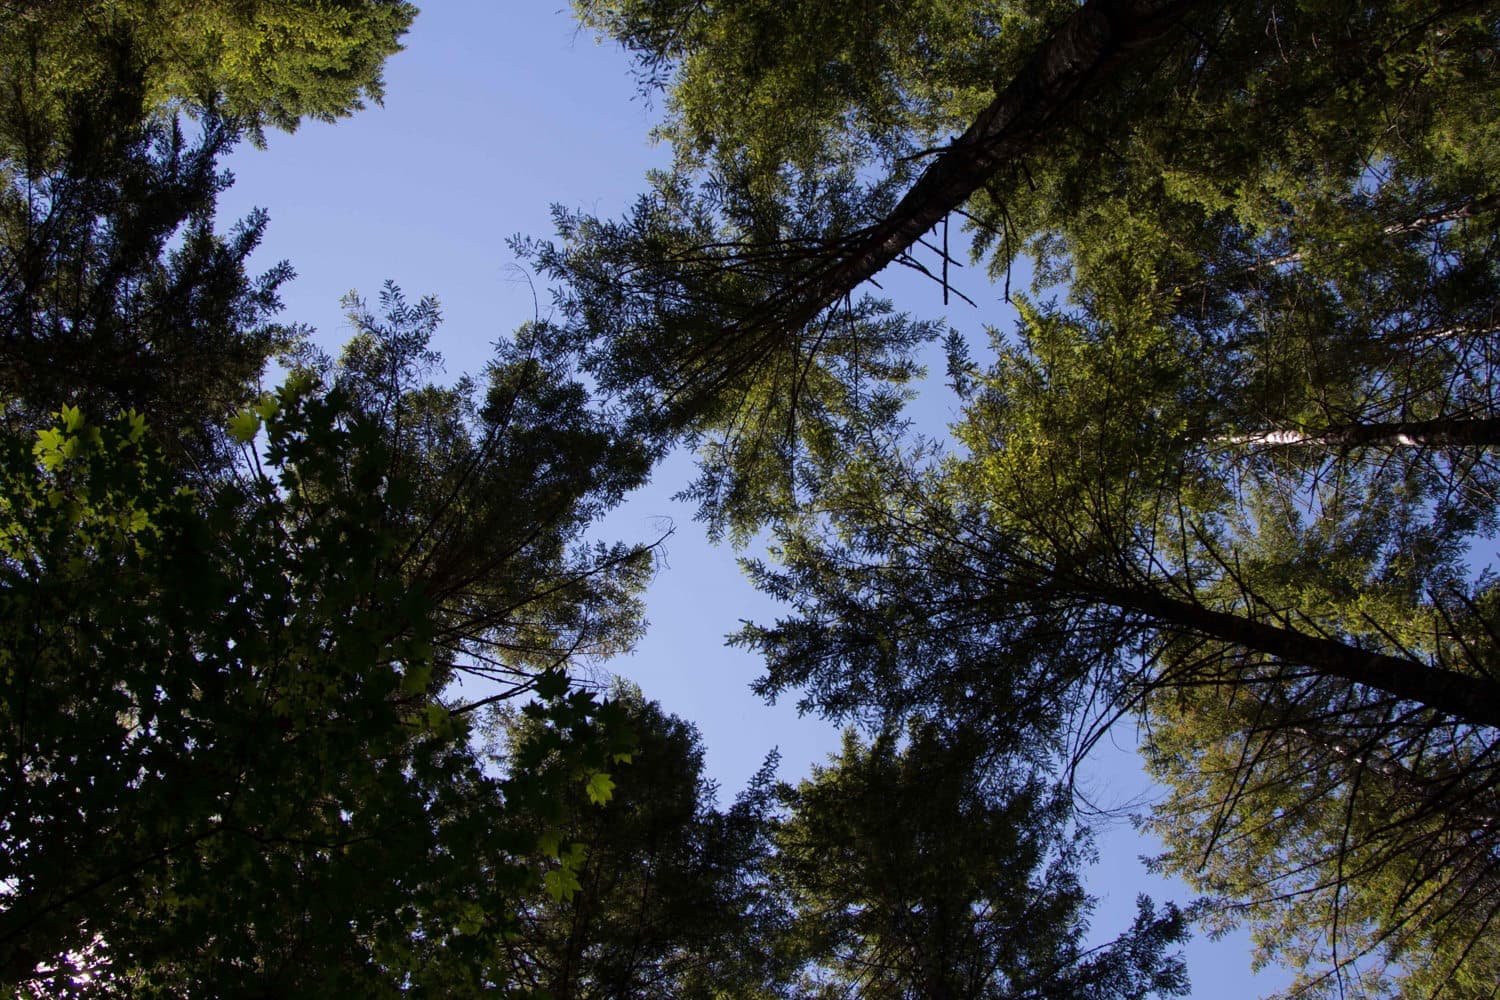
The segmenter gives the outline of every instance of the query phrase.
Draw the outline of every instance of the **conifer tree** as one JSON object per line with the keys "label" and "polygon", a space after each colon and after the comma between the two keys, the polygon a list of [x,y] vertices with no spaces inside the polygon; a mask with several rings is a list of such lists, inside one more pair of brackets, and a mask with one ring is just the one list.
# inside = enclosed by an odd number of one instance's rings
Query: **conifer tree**
{"label": "conifer tree", "polygon": [[[690,428],[703,454],[705,514],[746,537],[769,520],[781,565],[756,569],[761,587],[795,606],[780,623],[741,635],[769,657],[764,693],[804,690],[804,704],[843,717],[949,716],[1081,750],[1109,719],[1144,710],[1175,791],[1157,820],[1175,871],[1206,864],[1203,883],[1258,926],[1269,953],[1308,964],[1310,980],[1386,993],[1492,980],[1483,943],[1495,915],[1493,829],[1471,805],[1492,799],[1499,710],[1491,575],[1466,563],[1495,533],[1492,378],[1496,279],[1494,12],[1486,4],[1333,4],[1134,9],[1123,4],[866,6],[822,36],[810,6],[582,3],[585,16],[635,49],[649,84],[665,84],[677,166],[622,224],[567,217],[562,246],[542,247],[537,259],[564,280],[562,337],[595,345],[594,368],[660,426]],[[976,362],[958,334],[950,339],[950,373],[965,402],[950,455],[905,434],[897,404],[931,324],[873,314],[852,299],[885,262],[907,262],[976,301],[986,293],[951,277],[947,217],[968,225],[999,297],[1010,298],[1010,264],[1028,256],[1037,280],[1017,331],[992,331],[993,354]],[[954,184],[985,143],[987,112],[1027,89],[1032,71],[1068,80],[1071,30],[1106,13],[1174,15],[1173,31],[1127,15],[1090,37],[1141,30],[1152,42],[1110,50],[1109,83],[1023,108],[1045,120]],[[756,95],[751,113],[714,112],[728,92]],[[1289,782],[1308,763],[1327,779],[1312,793]]]}
{"label": "conifer tree", "polygon": [[1082,1000],[1184,995],[1188,986],[1182,961],[1165,951],[1186,936],[1182,915],[1172,906],[1160,914],[1142,897],[1134,926],[1099,950],[1082,947],[1091,902],[1077,876],[1088,842],[1069,822],[1069,798],[1040,775],[1024,773],[993,752],[982,732],[962,726],[948,730],[918,721],[901,741],[888,732],[867,743],[847,731],[842,752],[802,783],[779,790],[786,815],[774,826],[773,880],[789,897],[793,915],[784,947],[802,961],[796,995],[817,997],[940,998],[947,1000],[1041,996]]}
{"label": "conifer tree", "polygon": [[417,8],[403,0],[332,0],[328,2],[228,2],[192,0],[15,0],[7,4],[5,29],[0,34],[0,69],[6,84],[0,111],[0,158],[29,163],[33,169],[50,169],[66,154],[73,102],[109,86],[125,62],[141,77],[143,108],[152,116],[177,110],[223,117],[261,141],[268,126],[291,131],[304,119],[332,121],[362,109],[367,98],[378,103],[383,93],[382,70],[414,18]]}
{"label": "conifer tree", "polygon": [[[496,978],[550,996],[579,998],[645,996],[757,998],[784,995],[790,965],[774,943],[786,916],[766,877],[774,757],[727,809],[716,806],[716,787],[704,775],[703,748],[696,728],[646,699],[635,686],[616,680],[608,698],[630,739],[627,758],[611,768],[609,789],[572,783],[559,811],[558,834],[579,857],[566,891],[535,897],[520,913],[518,931],[505,940]],[[515,745],[524,745],[539,722],[510,709],[494,716],[496,750],[501,768],[512,767]],[[543,764],[543,773],[572,766],[561,758]],[[554,872],[558,862],[542,854],[534,860]]]}

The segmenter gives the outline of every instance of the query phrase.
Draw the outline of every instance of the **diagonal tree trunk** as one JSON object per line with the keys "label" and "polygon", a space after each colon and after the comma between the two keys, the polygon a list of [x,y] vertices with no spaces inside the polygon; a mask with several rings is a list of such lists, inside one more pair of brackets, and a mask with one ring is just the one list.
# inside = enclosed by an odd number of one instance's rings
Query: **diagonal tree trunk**
{"label": "diagonal tree trunk", "polygon": [[1168,37],[1188,16],[1220,6],[1216,0],[1088,0],[1057,29],[967,129],[933,161],[885,219],[854,237],[846,248],[771,297],[731,331],[731,339],[742,341],[715,360],[729,370],[709,371],[710,390],[731,381],[765,356],[778,340],[808,325],[821,313],[893,262],[947,215],[964,204],[997,171],[1042,148],[1051,129],[1097,91],[1119,83],[1128,70],[1139,65],[1141,56]]}
{"label": "diagonal tree trunk", "polygon": [[1500,683],[1407,658],[1355,647],[1336,639],[1304,633],[1296,629],[1216,610],[1146,589],[1101,588],[1090,595],[1119,609],[1141,613],[1160,629],[1185,632],[1228,643],[1422,705],[1468,724],[1500,729]]}
{"label": "diagonal tree trunk", "polygon": [[974,122],[924,172],[887,217],[866,232],[848,252],[810,276],[802,286],[785,294],[781,312],[789,326],[800,327],[896,259],[938,222],[965,203],[996,171],[1037,149],[1057,122],[1095,91],[1118,81],[1125,71],[1138,63],[1140,54],[1168,36],[1188,15],[1217,5],[1206,0],[1089,0],[1050,37]]}

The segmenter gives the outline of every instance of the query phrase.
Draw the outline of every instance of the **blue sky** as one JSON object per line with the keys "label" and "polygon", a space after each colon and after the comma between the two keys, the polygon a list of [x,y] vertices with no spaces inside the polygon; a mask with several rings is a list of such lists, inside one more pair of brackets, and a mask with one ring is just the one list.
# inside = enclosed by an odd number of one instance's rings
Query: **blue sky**
{"label": "blue sky", "polygon": [[[633,201],[647,168],[665,164],[666,153],[647,141],[653,113],[637,95],[624,54],[578,30],[558,1],[431,0],[387,71],[386,103],[333,126],[312,122],[292,136],[272,133],[267,150],[241,149],[228,163],[238,182],[221,199],[222,225],[260,205],[272,218],[258,263],[290,260],[300,276],[284,289],[285,319],[312,325],[324,347],[335,349],[349,334],[338,301],[350,289],[374,300],[386,278],[396,281],[412,299],[430,293],[441,299],[445,321],[434,346],[445,356],[448,376],[481,370],[495,342],[534,316],[532,292],[505,243],[512,234],[550,236],[552,203],[614,216]],[[742,619],[770,619],[777,608],[742,580],[732,550],[707,546],[690,506],[670,499],[692,477],[691,459],[678,455],[658,469],[653,484],[604,521],[601,537],[648,542],[675,524],[648,599],[651,628],[635,655],[610,665],[702,731],[710,773],[730,799],[775,745],[783,752],[782,778],[796,778],[838,746],[838,732],[822,720],[798,717],[792,705],[765,706],[746,689],[761,668],[755,659],[722,643]],[[1129,922],[1137,891],[1186,903],[1189,890],[1148,876],[1136,858],[1155,849],[1121,823],[1100,838],[1100,863],[1087,875],[1090,888],[1102,901],[1093,925],[1106,938]],[[1195,997],[1246,1000],[1268,993],[1283,980],[1279,974],[1251,978],[1246,939],[1241,934],[1217,943],[1196,940],[1188,952]],[[1129,746],[1103,752],[1085,778],[1099,803],[1119,806],[1148,793]],[[939,291],[905,275],[881,275],[881,284],[904,307],[928,316],[943,311]],[[1010,322],[998,305],[977,312],[955,301],[948,318],[968,336],[980,339],[982,325]],[[942,405],[922,411],[942,416]]]}

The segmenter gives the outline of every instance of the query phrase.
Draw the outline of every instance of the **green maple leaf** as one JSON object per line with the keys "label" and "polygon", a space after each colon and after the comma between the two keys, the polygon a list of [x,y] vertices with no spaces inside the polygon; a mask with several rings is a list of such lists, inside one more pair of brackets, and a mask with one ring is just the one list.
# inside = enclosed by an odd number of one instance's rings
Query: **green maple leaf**
{"label": "green maple leaf", "polygon": [[261,426],[261,420],[258,414],[248,409],[240,412],[230,419],[227,429],[231,437],[240,444],[247,444],[251,442],[259,431]]}
{"label": "green maple leaf", "polygon": [[543,878],[544,888],[555,902],[564,902],[570,900],[574,894],[581,890],[581,885],[574,871],[566,867],[562,867],[546,873]]}
{"label": "green maple leaf", "polygon": [[612,796],[615,785],[609,774],[601,771],[595,771],[589,777],[586,784],[586,790],[590,801],[596,805],[602,805],[608,802]]}

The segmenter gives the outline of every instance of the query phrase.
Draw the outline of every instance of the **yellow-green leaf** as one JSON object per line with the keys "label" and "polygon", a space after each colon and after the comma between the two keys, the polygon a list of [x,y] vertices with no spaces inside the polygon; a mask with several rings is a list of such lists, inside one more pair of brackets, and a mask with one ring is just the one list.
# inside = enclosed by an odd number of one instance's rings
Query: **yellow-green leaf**
{"label": "yellow-green leaf", "polygon": [[587,794],[591,802],[597,805],[601,805],[607,803],[613,795],[614,783],[608,772],[596,771],[589,778],[586,785]]}
{"label": "yellow-green leaf", "polygon": [[581,890],[581,884],[573,871],[567,868],[558,868],[545,874],[543,878],[544,888],[554,901],[561,902],[569,901],[575,893]]}
{"label": "yellow-green leaf", "polygon": [[251,442],[259,431],[261,424],[261,418],[253,411],[247,409],[235,415],[229,422],[227,430],[231,437],[237,442],[243,445]]}

